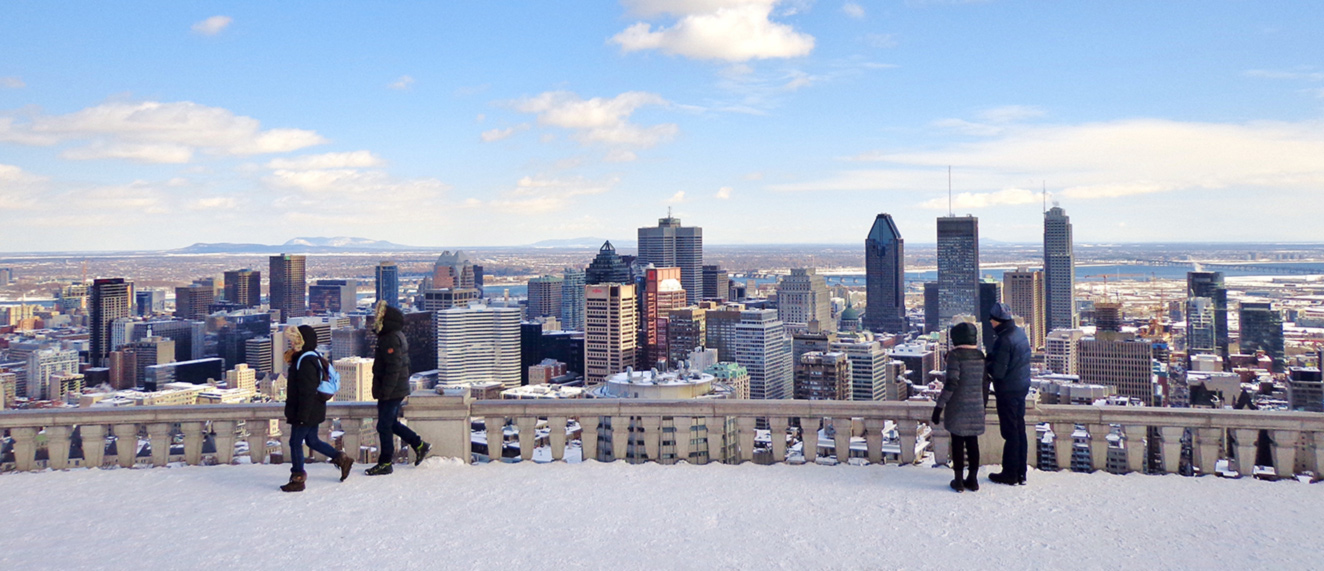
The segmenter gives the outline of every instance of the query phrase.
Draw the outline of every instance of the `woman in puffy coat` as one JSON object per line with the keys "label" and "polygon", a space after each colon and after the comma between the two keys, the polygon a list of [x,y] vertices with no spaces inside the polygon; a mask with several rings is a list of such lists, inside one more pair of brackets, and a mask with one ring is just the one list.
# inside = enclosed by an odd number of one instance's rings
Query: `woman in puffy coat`
{"label": "woman in puffy coat", "polygon": [[318,426],[326,420],[326,403],[330,396],[319,393],[318,386],[327,376],[329,363],[316,352],[318,339],[314,329],[306,325],[302,325],[297,328],[286,328],[284,332],[291,348],[286,353],[286,361],[290,366],[285,412],[286,419],[291,428],[290,445],[292,466],[290,481],[279,488],[286,492],[304,491],[307,477],[304,467],[304,445],[332,459],[333,464],[340,468],[342,482],[352,469],[353,460],[347,455],[334,449],[331,445],[319,439]]}
{"label": "woman in puffy coat", "polygon": [[[980,464],[978,438],[985,431],[985,356],[978,346],[978,331],[974,324],[961,322],[950,329],[950,338],[954,348],[947,356],[946,381],[931,418],[935,425],[947,414],[943,426],[951,433],[952,451],[952,465],[956,476],[949,485],[956,491],[979,490],[977,475]],[[967,457],[969,469],[968,475],[963,478]]]}

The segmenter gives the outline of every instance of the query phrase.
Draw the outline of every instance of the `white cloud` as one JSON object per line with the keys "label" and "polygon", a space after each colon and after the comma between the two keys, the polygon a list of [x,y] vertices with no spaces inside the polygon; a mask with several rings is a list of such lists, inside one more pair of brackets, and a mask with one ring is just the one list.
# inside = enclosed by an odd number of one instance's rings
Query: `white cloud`
{"label": "white cloud", "polygon": [[583,99],[571,92],[555,91],[513,102],[513,107],[520,112],[535,113],[539,124],[575,130],[575,138],[582,143],[600,143],[614,146],[649,147],[672,138],[678,131],[676,124],[660,124],[646,127],[631,123],[627,120],[637,109],[647,106],[665,106],[670,104],[658,94],[643,92],[627,92],[610,99],[602,98]]}
{"label": "white cloud", "polygon": [[12,165],[0,164],[0,211],[6,210],[29,209],[38,207],[41,203],[39,195],[48,180],[47,178],[29,173],[17,166]]}
{"label": "white cloud", "polygon": [[577,177],[565,179],[525,176],[518,181],[515,188],[506,192],[499,198],[490,202],[491,206],[500,212],[518,214],[532,214],[554,212],[566,209],[574,197],[602,194],[609,191],[620,180],[615,178],[604,181],[591,181],[582,177]]}
{"label": "white cloud", "polygon": [[725,199],[730,199],[733,191],[732,187],[720,187],[714,196],[718,199],[727,200]]}
{"label": "white cloud", "polygon": [[603,160],[610,163],[616,163],[633,162],[638,158],[635,152],[621,149],[613,149],[607,153]]}
{"label": "white cloud", "polygon": [[214,196],[195,199],[185,207],[191,210],[207,210],[211,211],[220,210],[234,210],[239,206],[240,201],[233,197],[223,196]]}
{"label": "white cloud", "polygon": [[984,120],[995,123],[1011,123],[1044,116],[1047,113],[1042,109],[1034,106],[1018,105],[1008,105],[989,109],[982,112],[981,116]]}
{"label": "white cloud", "polygon": [[685,191],[681,190],[682,191],[678,191],[668,199],[665,202],[669,204],[677,204],[685,202]]}
{"label": "white cloud", "polygon": [[[983,193],[971,193],[965,192],[954,195],[950,203],[952,209],[958,211],[1004,205],[1017,205],[1038,203],[1042,200],[1040,194],[1032,191],[1018,188],[1009,188],[1000,191]],[[920,204],[921,208],[944,210],[949,209],[949,202],[947,197],[931,199]]]}
{"label": "white cloud", "polygon": [[363,168],[384,166],[385,161],[368,150],[360,150],[349,152],[331,153],[274,159],[267,164],[267,168],[276,169],[301,170],[325,169]]}
{"label": "white cloud", "polygon": [[884,49],[889,48],[896,47],[898,42],[894,34],[869,34],[864,38],[865,43],[871,47]]}
{"label": "white cloud", "polygon": [[494,129],[482,132],[480,136],[482,141],[487,142],[493,142],[505,139],[511,136],[517,132],[525,130],[529,128],[529,124],[522,124],[502,129]]}
{"label": "white cloud", "polygon": [[5,76],[0,78],[0,89],[18,89],[26,87],[25,82],[20,77],[14,76]]}
{"label": "white cloud", "polygon": [[809,86],[823,78],[814,76],[798,70],[793,70],[788,73],[789,78],[781,88],[788,91],[795,91],[801,88]]}
{"label": "white cloud", "polygon": [[0,117],[0,142],[47,146],[63,142],[82,141],[86,146],[69,148],[62,153],[66,158],[82,160],[104,158],[114,158],[157,163],[181,163],[190,161],[197,151],[215,155],[248,155],[287,152],[325,143],[325,139],[313,131],[287,128],[261,130],[259,121],[250,117],[236,115],[229,110],[186,102],[147,102],[110,102],[64,115],[30,115],[25,122],[18,122],[12,117]]}
{"label": "white cloud", "polygon": [[636,23],[613,37],[611,41],[620,45],[623,51],[657,50],[694,59],[711,59],[739,62],[755,59],[788,58],[808,55],[813,49],[815,41],[812,36],[796,31],[790,25],[774,22],[770,19],[778,0],[722,1],[683,0],[679,2],[665,3],[653,0],[627,2],[634,13],[648,18],[668,14],[679,18],[672,27],[654,26],[645,22]]}
{"label": "white cloud", "polygon": [[1324,81],[1324,72],[1314,71],[1307,69],[1292,70],[1294,71],[1274,70],[1248,70],[1244,72],[1245,76],[1269,79],[1300,80],[1311,81]]}
{"label": "white cloud", "polygon": [[406,90],[410,88],[415,81],[410,75],[404,75],[388,85],[388,88],[396,90]]}
{"label": "white cloud", "polygon": [[1318,190],[1324,183],[1324,122],[1194,123],[1155,119],[1137,119],[1074,125],[1011,125],[993,139],[928,151],[877,152],[860,155],[855,160],[885,163],[889,168],[848,170],[824,180],[772,186],[772,190],[906,190],[946,188],[946,166],[953,165],[961,188],[1004,190],[971,192],[966,203],[990,205],[1032,202],[1024,192],[1011,192],[1029,181],[1046,180],[1057,196],[1083,200],[1117,198],[1184,190]]}
{"label": "white cloud", "polygon": [[842,11],[848,16],[854,19],[864,19],[866,15],[865,9],[861,6],[853,2],[848,2],[842,6]]}
{"label": "white cloud", "polygon": [[198,34],[208,36],[215,36],[227,28],[233,21],[231,17],[218,15],[207,18],[192,25],[192,31]]}

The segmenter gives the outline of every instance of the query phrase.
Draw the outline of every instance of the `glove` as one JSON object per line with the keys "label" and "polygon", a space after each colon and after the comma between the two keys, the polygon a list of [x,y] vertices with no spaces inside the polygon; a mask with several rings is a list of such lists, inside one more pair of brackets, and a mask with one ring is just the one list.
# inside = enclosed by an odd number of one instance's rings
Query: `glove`
{"label": "glove", "polygon": [[936,424],[940,423],[941,416],[943,409],[942,407],[935,406],[931,418],[932,423],[936,425]]}

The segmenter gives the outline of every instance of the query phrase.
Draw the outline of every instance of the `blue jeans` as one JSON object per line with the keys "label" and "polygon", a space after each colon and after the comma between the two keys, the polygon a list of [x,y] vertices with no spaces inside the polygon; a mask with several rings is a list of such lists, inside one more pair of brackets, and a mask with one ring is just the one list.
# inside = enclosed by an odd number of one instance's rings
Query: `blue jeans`
{"label": "blue jeans", "polygon": [[394,436],[400,436],[403,442],[412,447],[418,447],[422,442],[421,437],[399,421],[404,399],[392,399],[388,400],[379,400],[377,406],[378,410],[377,429],[380,438],[379,463],[391,463],[395,453]]}
{"label": "blue jeans", "polygon": [[318,434],[318,425],[309,426],[293,425],[291,429],[290,443],[292,466],[291,471],[296,473],[304,471],[304,444],[308,445],[313,451],[323,454],[334,459],[340,452],[336,450],[329,444],[320,440]]}
{"label": "blue jeans", "polygon": [[1000,391],[996,396],[996,407],[999,419],[1000,431],[1004,441],[1002,468],[1003,474],[1023,478],[1027,471],[1028,442],[1025,421],[1025,403],[1026,393],[1020,392],[1004,396]]}

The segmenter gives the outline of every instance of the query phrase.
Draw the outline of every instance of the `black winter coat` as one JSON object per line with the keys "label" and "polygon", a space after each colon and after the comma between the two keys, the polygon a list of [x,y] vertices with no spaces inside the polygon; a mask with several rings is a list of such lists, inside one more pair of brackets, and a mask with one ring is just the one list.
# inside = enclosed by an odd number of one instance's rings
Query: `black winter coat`
{"label": "black winter coat", "polygon": [[1031,351],[1027,337],[1023,330],[1012,321],[1006,321],[994,329],[996,335],[991,351],[987,358],[987,366],[988,374],[992,381],[994,391],[1002,398],[1019,395],[1022,400],[1030,388],[1031,360]]}
{"label": "black winter coat", "polygon": [[[320,357],[314,352],[310,357],[304,359],[297,369],[292,371],[288,380],[285,413],[286,420],[292,425],[305,426],[314,426],[326,421],[326,402],[319,394],[317,389],[323,378]],[[299,357],[310,351],[301,351],[294,356],[291,365],[299,363]]]}
{"label": "black winter coat", "polygon": [[382,322],[382,327],[378,334],[377,344],[373,366],[372,397],[378,400],[406,399],[410,393],[409,376],[410,378],[409,348],[403,329],[403,315],[397,308],[387,307]]}

